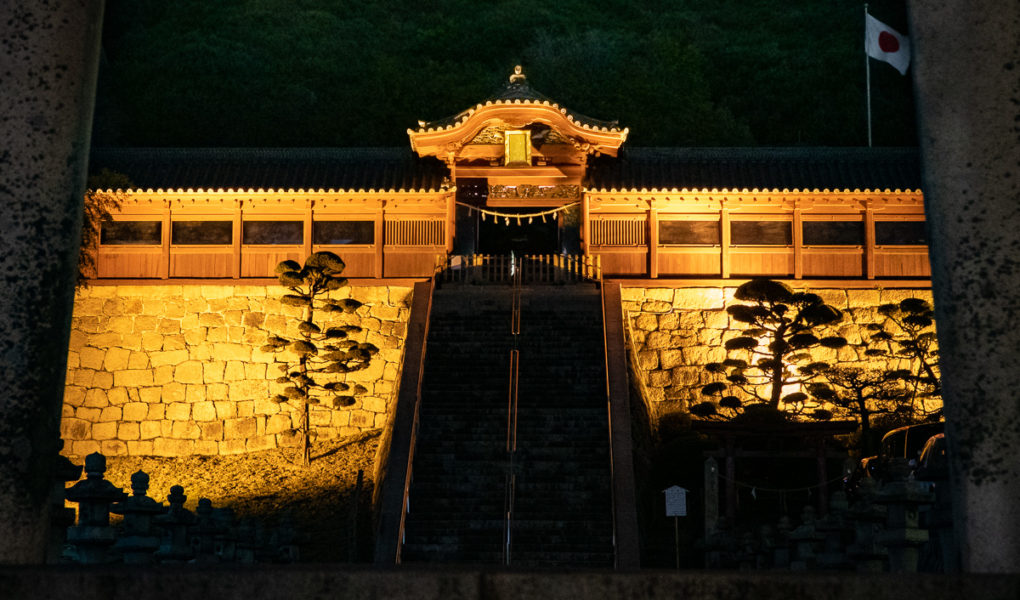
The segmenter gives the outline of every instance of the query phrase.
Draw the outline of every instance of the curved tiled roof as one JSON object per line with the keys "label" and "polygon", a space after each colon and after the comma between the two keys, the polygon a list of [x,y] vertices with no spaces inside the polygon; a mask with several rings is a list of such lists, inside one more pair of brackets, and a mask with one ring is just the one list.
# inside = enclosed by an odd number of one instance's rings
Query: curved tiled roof
{"label": "curved tiled roof", "polygon": [[419,158],[408,148],[307,148],[278,149],[238,148],[101,148],[91,151],[89,172],[93,174],[104,168],[127,175],[137,189],[295,189],[372,190],[383,191],[440,190],[448,173],[446,167],[438,160],[431,158]]}
{"label": "curved tiled roof", "polygon": [[584,187],[594,190],[748,189],[805,190],[918,190],[921,186],[919,156],[916,148],[624,148],[616,158],[600,157],[590,162]]}
{"label": "curved tiled roof", "polygon": [[614,132],[621,131],[618,121],[607,121],[591,118],[561,106],[550,98],[531,88],[525,77],[521,75],[513,78],[503,89],[499,90],[474,106],[449,117],[429,122],[419,122],[418,132],[425,132],[431,130],[441,130],[451,127],[455,127],[466,120],[477,110],[489,105],[511,104],[538,105],[549,106],[559,111],[569,119],[583,128]]}
{"label": "curved tiled roof", "polygon": [[[705,189],[754,190],[917,190],[921,187],[918,151],[912,148],[631,148],[622,150],[618,158],[602,156],[590,161],[584,187],[593,190],[696,190]],[[418,158],[407,148],[312,149],[186,149],[93,149],[90,161],[90,174],[105,168],[127,175],[138,189],[274,189],[393,190],[440,190],[448,173],[444,164],[433,158]]]}

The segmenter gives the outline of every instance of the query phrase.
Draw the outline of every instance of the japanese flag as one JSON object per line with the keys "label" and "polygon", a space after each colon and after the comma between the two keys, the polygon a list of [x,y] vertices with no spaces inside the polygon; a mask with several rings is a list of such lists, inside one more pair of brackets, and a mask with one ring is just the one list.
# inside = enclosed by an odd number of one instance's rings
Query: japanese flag
{"label": "japanese flag", "polygon": [[910,60],[910,51],[908,38],[900,34],[896,31],[870,15],[866,15],[866,32],[865,49],[868,56],[888,63],[898,70],[902,75],[906,74]]}

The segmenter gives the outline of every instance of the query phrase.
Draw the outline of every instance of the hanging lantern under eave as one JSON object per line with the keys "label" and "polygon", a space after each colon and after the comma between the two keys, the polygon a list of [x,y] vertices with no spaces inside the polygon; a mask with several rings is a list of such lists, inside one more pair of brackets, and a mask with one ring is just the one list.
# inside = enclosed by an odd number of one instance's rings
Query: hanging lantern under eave
{"label": "hanging lantern under eave", "polygon": [[521,224],[521,220],[519,216],[516,220],[517,222],[517,226],[520,226]]}
{"label": "hanging lantern under eave", "polygon": [[505,225],[508,226],[509,226],[510,222],[509,216],[504,218],[505,221]]}
{"label": "hanging lantern under eave", "polygon": [[529,216],[528,219],[528,224],[531,224],[533,221],[533,217]]}

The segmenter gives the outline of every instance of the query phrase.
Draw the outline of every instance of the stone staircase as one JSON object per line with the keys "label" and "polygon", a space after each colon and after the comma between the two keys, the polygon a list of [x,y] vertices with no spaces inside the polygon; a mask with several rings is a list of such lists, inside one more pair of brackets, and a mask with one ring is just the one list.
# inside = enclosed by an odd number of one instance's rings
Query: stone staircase
{"label": "stone staircase", "polygon": [[[560,286],[531,286],[522,289],[520,334],[516,340],[520,355],[514,505],[510,529],[511,566],[596,568],[613,566],[613,535],[610,462],[600,301],[598,290],[591,284]],[[507,445],[510,352],[516,342],[511,332],[512,292],[510,287],[448,286],[434,292],[422,393],[420,427],[414,461],[402,563],[420,562],[503,565],[506,536],[505,506],[509,464]]]}

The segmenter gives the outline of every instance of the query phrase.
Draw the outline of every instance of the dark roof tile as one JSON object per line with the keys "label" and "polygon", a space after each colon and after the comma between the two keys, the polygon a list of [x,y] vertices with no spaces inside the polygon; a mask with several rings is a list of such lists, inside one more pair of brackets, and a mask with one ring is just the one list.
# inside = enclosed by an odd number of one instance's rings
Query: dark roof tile
{"label": "dark roof tile", "polygon": [[294,149],[222,148],[98,148],[91,151],[89,172],[94,174],[105,168],[127,175],[137,188],[168,189],[182,188],[207,189],[353,189],[399,190],[440,189],[447,174],[446,166],[434,158],[419,158],[408,148]]}
{"label": "dark roof tile", "polygon": [[618,157],[599,157],[591,162],[585,185],[591,189],[798,189],[804,190],[881,189],[915,190],[921,187],[919,157],[916,148],[806,148],[623,148]]}

